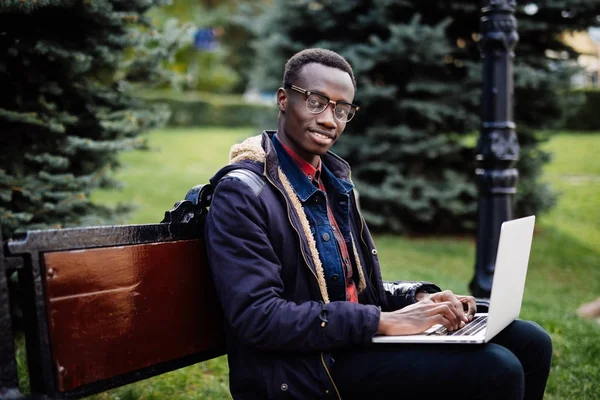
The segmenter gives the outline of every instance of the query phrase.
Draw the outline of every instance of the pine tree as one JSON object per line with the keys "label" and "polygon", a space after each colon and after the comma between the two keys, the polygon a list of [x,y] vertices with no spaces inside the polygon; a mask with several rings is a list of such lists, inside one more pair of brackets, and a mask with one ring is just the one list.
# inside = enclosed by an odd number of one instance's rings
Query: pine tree
{"label": "pine tree", "polygon": [[[280,78],[285,61],[294,53],[307,47],[325,47],[342,54],[352,65],[359,84],[355,100],[361,108],[355,119],[348,124],[343,139],[332,149],[348,160],[353,167],[353,180],[360,194],[361,208],[372,229],[377,231],[438,233],[471,231],[476,224],[477,191],[474,177],[475,141],[472,137],[479,131],[482,78],[480,56],[477,46],[480,18],[480,2],[465,1],[399,0],[300,0],[293,2],[276,0],[256,25],[258,61],[255,83],[266,90],[274,90],[281,85]],[[516,214],[539,213],[549,209],[555,201],[555,194],[540,179],[541,169],[550,157],[539,148],[543,137],[533,130],[551,127],[560,119],[570,100],[559,91],[567,87],[575,52],[559,41],[559,34],[565,30],[584,28],[593,24],[599,9],[600,1],[591,1],[565,13],[568,1],[537,2],[538,11],[533,15],[525,14],[522,6],[518,11],[520,42],[517,46],[515,64],[515,113],[521,153],[518,165],[520,178],[516,200]],[[561,55],[551,59],[552,51]]]}
{"label": "pine tree", "polygon": [[111,0],[5,0],[0,2],[0,80],[0,218],[4,237],[29,229],[106,223],[124,208],[114,210],[91,202],[88,197],[94,189],[119,186],[112,173],[119,166],[117,156],[119,152],[146,147],[142,132],[161,126],[168,119],[169,109],[159,105],[150,106],[135,95],[140,85],[174,83],[175,77],[164,68],[174,52],[188,39],[187,30],[173,20],[159,33],[144,14],[152,7],[162,5],[165,0],[139,0],[133,1]]}

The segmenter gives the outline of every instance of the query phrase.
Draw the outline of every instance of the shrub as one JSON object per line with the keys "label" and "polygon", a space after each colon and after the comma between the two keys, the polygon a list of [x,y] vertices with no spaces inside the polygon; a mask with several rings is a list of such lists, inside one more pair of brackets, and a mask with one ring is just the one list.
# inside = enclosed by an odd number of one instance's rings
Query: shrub
{"label": "shrub", "polygon": [[267,105],[260,103],[250,103],[243,100],[240,96],[234,95],[227,96],[190,92],[179,93],[167,91],[145,94],[150,101],[168,105],[171,111],[171,116],[168,122],[168,126],[177,127],[202,126],[226,126],[231,127],[250,126],[262,129],[276,129],[277,110],[274,105]]}
{"label": "shrub", "polygon": [[563,128],[567,130],[571,130],[596,131],[600,130],[600,119],[598,116],[598,110],[600,110],[600,89],[580,89],[573,92],[583,94],[585,98],[584,102],[572,116],[565,121]]}

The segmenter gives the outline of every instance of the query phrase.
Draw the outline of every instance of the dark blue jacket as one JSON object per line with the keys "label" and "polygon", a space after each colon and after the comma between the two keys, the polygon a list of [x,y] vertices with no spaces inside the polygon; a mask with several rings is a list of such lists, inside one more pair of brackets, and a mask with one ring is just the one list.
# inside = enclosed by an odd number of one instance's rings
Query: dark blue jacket
{"label": "dark blue jacket", "polygon": [[[357,206],[354,193],[350,192],[347,222],[349,229],[348,247],[359,291],[359,304],[343,301],[330,302],[324,270],[302,201],[308,200],[298,195],[282,169],[271,139],[274,132],[266,132],[232,147],[229,164],[210,180],[216,187],[205,228],[206,245],[212,274],[225,317],[231,393],[235,399],[339,398],[339,393],[331,377],[333,362],[330,351],[343,347],[369,344],[378,327],[380,312],[395,309],[414,302],[415,290],[428,287],[418,283],[398,284],[395,289],[384,288],[374,244]],[[350,184],[350,168],[346,162],[331,152],[321,158],[328,170],[339,179]],[[396,296],[389,297],[389,290],[395,290]]]}

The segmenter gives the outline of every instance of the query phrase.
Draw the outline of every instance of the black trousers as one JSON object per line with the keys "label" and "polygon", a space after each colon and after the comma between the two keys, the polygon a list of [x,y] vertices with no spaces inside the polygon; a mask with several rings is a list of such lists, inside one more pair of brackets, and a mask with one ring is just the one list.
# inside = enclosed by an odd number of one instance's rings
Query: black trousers
{"label": "black trousers", "polygon": [[497,399],[501,400],[518,399],[542,399],[550,370],[552,354],[552,345],[550,337],[540,326],[532,322],[517,320],[508,326],[489,343],[481,345],[381,344],[350,349],[334,353],[335,364],[332,370],[333,377],[343,399],[373,400],[378,399]]}

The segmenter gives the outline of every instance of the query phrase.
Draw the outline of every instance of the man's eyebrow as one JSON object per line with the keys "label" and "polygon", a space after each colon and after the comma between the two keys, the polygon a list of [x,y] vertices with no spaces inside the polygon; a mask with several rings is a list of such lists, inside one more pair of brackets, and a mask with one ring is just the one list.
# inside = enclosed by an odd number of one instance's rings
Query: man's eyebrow
{"label": "man's eyebrow", "polygon": [[313,90],[309,88],[310,89],[305,89],[311,93],[319,94],[321,95],[329,98],[329,96],[328,96],[322,92],[321,92],[317,90]]}
{"label": "man's eyebrow", "polygon": [[[308,92],[321,95],[331,100],[329,96],[317,90],[306,89]],[[336,101],[336,103],[339,102],[350,104],[352,104],[352,102],[345,100],[340,100]]]}

